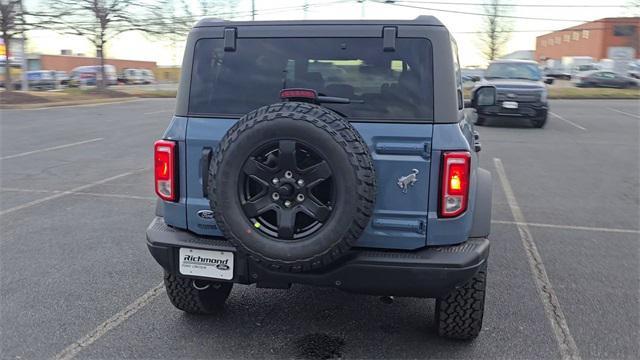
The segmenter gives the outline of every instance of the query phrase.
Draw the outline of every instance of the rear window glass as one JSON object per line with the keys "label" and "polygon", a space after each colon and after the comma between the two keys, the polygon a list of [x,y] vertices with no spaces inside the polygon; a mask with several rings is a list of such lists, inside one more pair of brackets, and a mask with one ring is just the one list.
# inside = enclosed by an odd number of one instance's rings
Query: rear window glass
{"label": "rear window glass", "polygon": [[322,104],[350,118],[361,119],[433,120],[433,92],[432,51],[430,42],[425,39],[400,38],[396,40],[396,51],[383,52],[382,38],[271,38],[267,39],[238,39],[235,52],[224,52],[223,39],[200,39],[195,47],[188,113],[195,115],[241,116],[261,106],[279,102],[279,91],[284,88],[311,88],[322,95],[348,98],[354,101],[349,104]]}

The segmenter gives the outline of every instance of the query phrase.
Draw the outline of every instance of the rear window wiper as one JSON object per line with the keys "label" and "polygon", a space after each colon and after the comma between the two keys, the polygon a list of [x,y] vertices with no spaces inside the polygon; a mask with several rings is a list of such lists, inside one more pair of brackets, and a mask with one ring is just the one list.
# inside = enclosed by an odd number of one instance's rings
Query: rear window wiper
{"label": "rear window wiper", "polygon": [[364,100],[358,100],[342,97],[326,96],[322,95],[318,95],[316,99],[317,103],[323,103],[344,104],[356,103],[360,104],[364,103]]}

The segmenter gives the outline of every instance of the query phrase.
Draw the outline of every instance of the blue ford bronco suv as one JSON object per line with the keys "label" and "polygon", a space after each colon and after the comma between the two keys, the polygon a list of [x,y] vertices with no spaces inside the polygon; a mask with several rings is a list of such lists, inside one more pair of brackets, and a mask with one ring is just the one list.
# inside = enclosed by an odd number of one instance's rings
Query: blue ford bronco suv
{"label": "blue ford bronco suv", "polygon": [[[221,311],[234,284],[287,289],[293,284],[324,286],[370,295],[436,298],[435,328],[441,336],[470,340],[479,334],[483,317],[490,227],[492,179],[489,172],[478,167],[479,139],[465,113],[456,43],[444,25],[434,17],[422,16],[410,21],[317,21],[231,22],[214,19],[200,20],[188,35],[175,114],[161,140],[154,144],[155,189],[159,199],[155,217],[146,232],[148,249],[164,271],[165,286],[171,303],[185,312],[205,314]],[[495,103],[495,87],[476,90],[470,106]]]}

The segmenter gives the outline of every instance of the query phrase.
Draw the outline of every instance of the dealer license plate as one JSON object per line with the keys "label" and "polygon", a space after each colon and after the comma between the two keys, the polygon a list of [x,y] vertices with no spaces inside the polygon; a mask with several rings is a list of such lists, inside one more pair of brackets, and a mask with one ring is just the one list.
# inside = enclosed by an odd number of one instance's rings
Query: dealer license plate
{"label": "dealer license plate", "polygon": [[233,276],[234,257],[232,252],[203,250],[186,248],[180,248],[179,255],[179,270],[181,274],[205,277],[218,279],[231,280]]}
{"label": "dealer license plate", "polygon": [[518,109],[518,103],[513,101],[506,101],[502,103],[503,108],[510,109]]}

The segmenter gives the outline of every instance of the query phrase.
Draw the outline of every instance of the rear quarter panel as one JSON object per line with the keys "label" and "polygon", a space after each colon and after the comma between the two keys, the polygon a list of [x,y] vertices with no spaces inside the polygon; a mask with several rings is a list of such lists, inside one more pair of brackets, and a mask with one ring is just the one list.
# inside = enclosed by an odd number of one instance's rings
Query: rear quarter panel
{"label": "rear quarter panel", "polygon": [[[429,202],[427,236],[427,245],[450,245],[467,241],[473,225],[473,214],[475,210],[475,202],[477,187],[477,177],[478,157],[476,152],[471,147],[473,134],[471,132],[471,127],[466,118],[459,123],[434,125],[432,155],[431,178],[429,193]],[[440,176],[443,153],[447,151],[465,150],[471,152],[471,165],[468,210],[458,217],[450,218],[439,218],[438,213],[440,202]]]}

